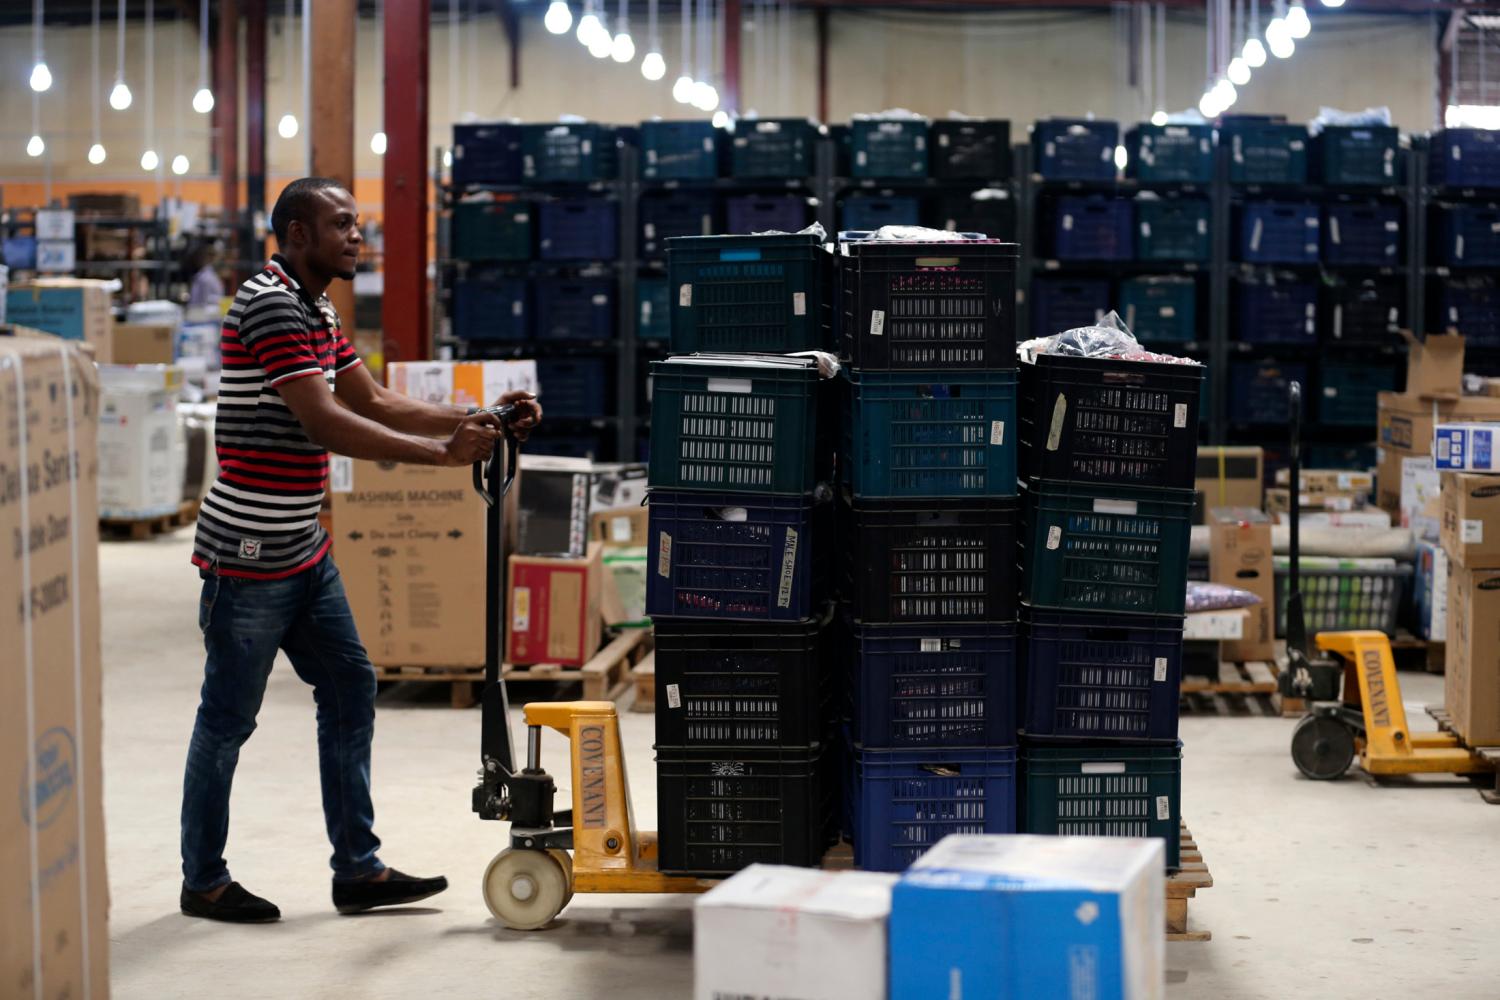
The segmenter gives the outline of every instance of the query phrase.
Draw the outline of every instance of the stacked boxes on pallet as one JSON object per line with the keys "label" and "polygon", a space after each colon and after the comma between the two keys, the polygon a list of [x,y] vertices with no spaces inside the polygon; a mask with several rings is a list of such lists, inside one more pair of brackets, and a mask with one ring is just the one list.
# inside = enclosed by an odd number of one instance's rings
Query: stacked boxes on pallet
{"label": "stacked boxes on pallet", "polygon": [[1202,366],[1040,354],[1020,364],[1019,442],[1022,477],[1020,646],[1024,670],[1022,823],[1027,832],[1164,837],[1169,866],[1177,866],[1181,760],[1177,731],[1185,592]]}
{"label": "stacked boxes on pallet", "polygon": [[661,871],[705,877],[721,877],[754,863],[817,865],[836,833],[839,758],[833,748],[836,671],[829,643],[828,566],[833,538],[831,491],[833,426],[828,387],[815,360],[783,353],[827,347],[832,256],[812,235],[683,237],[668,241],[668,300],[673,358],[652,363],[648,611],[656,626],[656,739]]}
{"label": "stacked boxes on pallet", "polygon": [[846,654],[846,822],[858,867],[901,871],[941,837],[954,832],[1013,832],[1015,828],[1016,650],[1014,552],[1015,538],[1015,245],[985,239],[937,243],[862,241],[841,244],[839,253],[841,386],[844,407],[838,522]]}

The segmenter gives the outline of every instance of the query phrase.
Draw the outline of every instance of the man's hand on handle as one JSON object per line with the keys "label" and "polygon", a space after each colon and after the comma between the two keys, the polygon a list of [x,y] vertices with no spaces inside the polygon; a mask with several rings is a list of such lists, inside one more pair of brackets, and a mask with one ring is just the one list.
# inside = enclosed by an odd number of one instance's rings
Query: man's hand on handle
{"label": "man's hand on handle", "polygon": [[445,464],[455,466],[464,466],[488,459],[503,432],[501,421],[495,414],[481,411],[464,417],[444,446]]}
{"label": "man's hand on handle", "polygon": [[534,394],[524,390],[518,390],[503,394],[496,405],[514,404],[516,416],[512,423],[512,432],[517,439],[524,442],[528,439],[530,431],[538,425],[542,418],[542,409]]}

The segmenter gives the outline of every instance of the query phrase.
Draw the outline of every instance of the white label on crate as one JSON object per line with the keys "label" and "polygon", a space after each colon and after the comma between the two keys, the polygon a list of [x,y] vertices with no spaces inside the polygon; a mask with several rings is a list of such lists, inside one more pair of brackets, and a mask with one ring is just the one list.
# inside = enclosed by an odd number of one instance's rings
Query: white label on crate
{"label": "white label on crate", "polygon": [[535,164],[534,157],[527,153],[523,158],[524,175],[529,177],[535,175]]}
{"label": "white label on crate", "polygon": [[806,292],[793,292],[793,314],[796,316],[802,316],[806,315]]}
{"label": "white label on crate", "polygon": [[1060,439],[1065,426],[1067,411],[1067,400],[1065,394],[1059,393],[1055,401],[1053,414],[1046,444],[1046,451],[1057,451],[1060,446]]}
{"label": "white label on crate", "polygon": [[517,223],[529,223],[529,213],[523,212],[522,213],[518,213],[513,217],[513,221]]}
{"label": "white label on crate", "polygon": [[1047,158],[1052,158],[1056,155],[1055,143],[1049,140],[1044,147],[1044,156]]}
{"label": "white label on crate", "polygon": [[613,542],[627,544],[631,541],[633,524],[631,518],[627,516],[617,516],[610,519],[611,538]]}
{"label": "white label on crate", "polygon": [[1061,223],[1064,231],[1071,231],[1073,228],[1073,218],[1071,214],[1065,214],[1062,218]]}
{"label": "white label on crate", "polygon": [[1335,244],[1341,244],[1341,232],[1337,216],[1331,216],[1329,220],[1330,240]]}
{"label": "white label on crate", "polygon": [[1484,540],[1484,524],[1482,520],[1474,519],[1463,519],[1461,529],[1461,539],[1464,544],[1482,544]]}
{"label": "white label on crate", "polygon": [[1176,316],[1175,307],[1169,305],[1160,307],[1159,312],[1159,316],[1164,319],[1170,319]]}
{"label": "white label on crate", "polygon": [[1061,538],[1061,527],[1055,525],[1049,527],[1046,547],[1049,550],[1056,550],[1060,548]]}
{"label": "white label on crate", "polygon": [[591,302],[595,306],[600,307],[607,306],[609,302],[609,296],[603,293],[592,296]]}
{"label": "white label on crate", "polygon": [[641,302],[641,323],[642,327],[650,325],[653,310],[652,303],[648,300]]}
{"label": "white label on crate", "polygon": [[753,380],[746,378],[716,378],[712,377],[707,380],[707,392],[724,392],[746,394],[753,392]]}
{"label": "white label on crate", "polygon": [[1462,151],[1459,145],[1456,144],[1451,147],[1451,159],[1456,160],[1462,160]]}
{"label": "white label on crate", "polygon": [[945,148],[949,146],[951,141],[949,135],[945,133],[938,135],[938,145]]}
{"label": "white label on crate", "polygon": [[1319,225],[1319,220],[1317,216],[1312,216],[1304,219],[1304,225],[1309,228],[1317,228]]}
{"label": "white label on crate", "polygon": [[668,532],[659,532],[658,575],[665,578],[670,578],[671,574],[672,539]]}
{"label": "white label on crate", "polygon": [[1206,235],[1208,230],[1208,223],[1207,219],[1201,218],[1197,220],[1197,230],[1200,235]]}
{"label": "white label on crate", "polygon": [[1337,387],[1331,386],[1325,386],[1323,389],[1323,393],[1326,398],[1336,398],[1338,395],[1338,391]]}
{"label": "white label on crate", "polygon": [[1288,143],[1288,149],[1295,151],[1300,151],[1305,148],[1305,144],[1303,140],[1297,139]]}
{"label": "white label on crate", "polygon": [[1233,158],[1236,163],[1244,163],[1242,137],[1237,134],[1233,137],[1232,144],[1232,152]]}
{"label": "white label on crate", "polygon": [[1257,218],[1253,224],[1251,236],[1249,243],[1249,247],[1252,252],[1259,250],[1261,238],[1263,230],[1263,220]]}
{"label": "white label on crate", "polygon": [[1200,150],[1202,154],[1207,155],[1211,152],[1211,144],[1209,139],[1205,138],[1200,139]]}
{"label": "white label on crate", "polygon": [[787,526],[783,552],[780,578],[777,597],[777,606],[781,608],[789,608],[795,574],[798,541],[798,531]]}
{"label": "white label on crate", "polygon": [[651,240],[655,238],[656,230],[654,223],[646,222],[643,227],[644,235],[646,239]]}
{"label": "white label on crate", "polygon": [[1168,668],[1168,659],[1165,657],[1156,657],[1154,663],[1154,682],[1165,682],[1167,678]]}
{"label": "white label on crate", "polygon": [[856,153],[856,161],[858,165],[862,167],[866,165],[868,157],[866,151],[861,150]]}
{"label": "white label on crate", "polygon": [[703,140],[703,145],[704,151],[710,154],[714,152],[714,142],[712,137],[705,137]]}
{"label": "white label on crate", "polygon": [[870,336],[875,337],[883,336],[883,330],[885,315],[884,310],[872,310],[871,314],[870,329]]}
{"label": "white label on crate", "polygon": [[657,151],[654,149],[647,149],[646,154],[648,163],[653,165],[657,163]]}
{"label": "white label on crate", "polygon": [[1082,774],[1123,774],[1126,770],[1126,764],[1122,762],[1086,762],[1081,765],[1080,770]]}
{"label": "white label on crate", "polygon": [[923,653],[934,653],[942,651],[942,640],[937,638],[921,638],[919,641],[920,651]]}
{"label": "white label on crate", "polygon": [[1398,307],[1392,306],[1388,312],[1388,323],[1394,326],[1398,323],[1399,312]]}
{"label": "white label on crate", "polygon": [[991,424],[990,444],[993,446],[1001,446],[1004,444],[1005,422],[1002,420],[994,420]]}
{"label": "white label on crate", "polygon": [[1156,816],[1158,821],[1169,821],[1171,817],[1170,806],[1170,801],[1168,796],[1156,796]]}
{"label": "white label on crate", "polygon": [[679,306],[684,308],[691,307],[692,303],[692,284],[682,284],[679,290]]}
{"label": "white label on crate", "polygon": [[1188,412],[1188,405],[1184,403],[1177,403],[1174,408],[1174,428],[1184,428],[1187,426]]}
{"label": "white label on crate", "polygon": [[703,215],[700,220],[700,231],[701,235],[708,236],[713,234],[713,221],[711,215]]}
{"label": "white label on crate", "polygon": [[1143,221],[1140,225],[1140,229],[1142,237],[1150,238],[1152,231],[1149,221]]}
{"label": "white label on crate", "polygon": [[1464,258],[1464,238],[1462,234],[1458,234],[1455,238],[1454,256],[1459,259]]}
{"label": "white label on crate", "polygon": [[524,309],[524,304],[521,300],[517,300],[512,303],[512,315],[519,318],[523,313]]}
{"label": "white label on crate", "polygon": [[667,684],[666,689],[668,707],[672,709],[677,709],[681,708],[681,703],[680,686],[677,684]]}
{"label": "white label on crate", "polygon": [[1334,339],[1342,339],[1342,328],[1343,306],[1340,304],[1335,306],[1333,315],[1332,326]]}
{"label": "white label on crate", "polygon": [[580,150],[583,156],[590,155],[592,150],[592,142],[588,139],[583,139],[580,144]]}
{"label": "white label on crate", "polygon": [[[1395,220],[1388,220],[1385,224],[1385,230],[1392,233],[1399,232],[1399,222]],[[1496,225],[1493,231],[1500,231],[1500,225]]]}
{"label": "white label on crate", "polygon": [[523,632],[529,631],[530,623],[531,598],[530,587],[514,587],[512,603],[512,631]]}
{"label": "white label on crate", "polygon": [[329,491],[333,493],[347,493],[353,490],[352,459],[346,456],[335,455],[330,457],[329,472]]}
{"label": "white label on crate", "polygon": [[1138,513],[1138,502],[1098,498],[1093,501],[1093,512],[1100,513],[1133,516]]}

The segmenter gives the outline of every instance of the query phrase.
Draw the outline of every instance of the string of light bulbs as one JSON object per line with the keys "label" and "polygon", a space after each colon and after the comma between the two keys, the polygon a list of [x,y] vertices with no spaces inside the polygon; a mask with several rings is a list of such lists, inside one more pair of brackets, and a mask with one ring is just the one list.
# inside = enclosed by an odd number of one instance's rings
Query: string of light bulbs
{"label": "string of light bulbs", "polygon": [[[681,0],[680,69],[671,91],[674,100],[706,112],[717,111],[720,99],[718,91],[709,80],[713,61],[711,36],[716,37],[717,25],[705,2],[698,0],[699,11],[694,13],[695,0]],[[574,37],[597,59],[609,59],[622,65],[634,62],[638,49],[630,30],[630,0],[619,0],[612,33],[608,18],[608,0],[581,0]],[[648,0],[647,48],[640,64],[640,72],[645,79],[655,82],[666,78],[667,66],[662,50],[658,16],[658,0]],[[573,5],[567,0],[551,0],[543,17],[543,26],[553,35],[566,35],[575,25]],[[696,49],[698,57],[697,74],[695,78],[693,57]],[[699,37],[694,40],[695,20]]]}
{"label": "string of light bulbs", "polygon": [[[1250,82],[1254,71],[1266,65],[1269,56],[1283,61],[1294,56],[1297,41],[1308,38],[1312,28],[1304,0],[1273,0],[1272,17],[1266,26],[1262,43],[1260,27],[1260,0],[1239,0],[1231,13],[1227,0],[1209,0],[1209,52],[1223,51],[1226,31],[1230,37],[1229,50],[1238,47],[1238,52],[1226,62],[1211,55],[1205,90],[1198,103],[1198,110],[1205,118],[1214,119],[1226,111],[1238,100],[1239,90]],[[1331,9],[1341,8],[1346,0],[1320,0],[1321,6]],[[1229,24],[1222,21],[1227,14],[1230,19]],[[1220,38],[1215,38],[1215,24]]]}

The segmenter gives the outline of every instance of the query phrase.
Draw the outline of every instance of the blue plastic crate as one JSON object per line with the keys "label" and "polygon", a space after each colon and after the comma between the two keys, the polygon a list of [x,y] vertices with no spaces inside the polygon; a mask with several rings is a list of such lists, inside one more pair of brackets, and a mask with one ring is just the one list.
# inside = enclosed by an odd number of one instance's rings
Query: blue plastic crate
{"label": "blue plastic crate", "polygon": [[852,738],[865,748],[889,748],[1006,746],[1015,744],[1017,719],[1016,626],[1013,622],[978,625],[870,625],[850,622],[851,639],[846,653],[847,699]]}
{"label": "blue plastic crate", "polygon": [[1037,121],[1032,127],[1032,146],[1036,171],[1048,180],[1112,180],[1116,175],[1115,150],[1119,143],[1119,126],[1112,121],[1074,119],[1048,119]]}
{"label": "blue plastic crate", "polygon": [[1134,202],[1137,236],[1134,255],[1141,260],[1161,261],[1170,260],[1207,262],[1211,253],[1210,230],[1210,204],[1206,199],[1196,198],[1169,199],[1141,197]]}
{"label": "blue plastic crate", "polygon": [[721,132],[709,121],[667,121],[655,120],[640,123],[641,176],[647,179],[713,179],[719,174]]}
{"label": "blue plastic crate", "polygon": [[1055,210],[1053,248],[1056,258],[1068,260],[1125,260],[1132,258],[1134,250],[1132,201],[1104,196],[1069,196],[1058,198]]}
{"label": "blue plastic crate", "polygon": [[833,255],[825,250],[816,234],[785,235],[727,236],[672,240],[667,251],[673,316],[671,329],[674,352],[684,354],[703,351],[784,353],[827,348],[831,327]]}
{"label": "blue plastic crate", "polygon": [[1109,282],[1104,280],[1039,276],[1034,279],[1030,304],[1032,337],[1048,337],[1067,330],[1096,324],[1112,307]]}
{"label": "blue plastic crate", "polygon": [[728,198],[726,204],[726,232],[737,236],[771,231],[797,233],[807,225],[809,206],[806,198],[793,195],[748,195]]}
{"label": "blue plastic crate", "polygon": [[1396,390],[1399,380],[1399,371],[1392,366],[1364,363],[1349,363],[1325,361],[1321,366],[1320,376],[1321,386],[1318,393],[1317,416],[1320,423],[1333,426],[1373,426],[1376,421],[1377,397],[1380,392]]}
{"label": "blue plastic crate", "polygon": [[461,340],[518,342],[527,340],[530,332],[527,286],[525,279],[492,272],[471,270],[453,286],[453,335]]}
{"label": "blue plastic crate", "polygon": [[555,277],[538,277],[535,283],[536,315],[536,338],[542,342],[573,340],[593,341],[613,339],[615,331],[616,307],[616,289],[612,279],[578,279]]}
{"label": "blue plastic crate", "polygon": [[1440,257],[1442,263],[1456,267],[1500,267],[1500,205],[1452,204],[1439,207],[1441,234]]}
{"label": "blue plastic crate", "polygon": [[[1322,259],[1330,264],[1364,266],[1398,266],[1402,260],[1402,207],[1391,204],[1358,204],[1337,203],[1326,205],[1322,233]],[[1492,237],[1497,257],[1500,263],[1500,237]],[[1500,221],[1500,212],[1494,217]]]}
{"label": "blue plastic crate", "polygon": [[1318,262],[1320,224],[1318,207],[1310,203],[1278,201],[1252,201],[1245,204],[1241,217],[1238,245],[1240,260],[1257,263],[1314,263]]}
{"label": "blue plastic crate", "polygon": [[1324,280],[1319,313],[1324,325],[1326,342],[1332,343],[1384,345],[1391,346],[1399,343],[1406,307],[1406,290],[1404,276],[1397,275],[1390,277],[1373,277],[1356,280]]}
{"label": "blue plastic crate", "polygon": [[1017,789],[1016,748],[877,750],[855,747],[851,787],[845,791],[851,802],[855,866],[868,871],[902,871],[942,838],[951,834],[1015,833],[1017,818]]}
{"label": "blue plastic crate", "polygon": [[637,280],[636,290],[637,308],[637,339],[666,341],[670,337],[671,315],[669,284],[668,279],[642,277]]}
{"label": "blue plastic crate", "polygon": [[1213,180],[1213,129],[1211,125],[1172,124],[1157,126],[1146,122],[1135,126],[1127,132],[1125,145],[1128,153],[1127,176],[1148,181],[1207,183]]}
{"label": "blue plastic crate", "polygon": [[826,552],[831,539],[831,504],[804,497],[652,490],[649,497],[649,518],[647,614],[651,616],[764,621],[798,621],[815,615],[822,606],[828,579]]}
{"label": "blue plastic crate", "polygon": [[1237,361],[1230,364],[1229,405],[1229,419],[1232,424],[1266,424],[1285,425],[1289,419],[1288,386],[1291,381],[1302,383],[1305,398],[1308,390],[1307,365],[1300,363],[1283,363],[1272,361]]}
{"label": "blue plastic crate", "polygon": [[845,198],[841,205],[841,230],[875,231],[884,226],[915,226],[920,224],[920,205],[918,199],[904,196],[888,197],[869,195],[856,195]]}
{"label": "blue plastic crate", "polygon": [[1230,181],[1239,184],[1304,184],[1308,181],[1309,137],[1306,127],[1262,117],[1246,116],[1226,116],[1221,123],[1220,144],[1228,147]]}
{"label": "blue plastic crate", "polygon": [[543,183],[581,183],[613,179],[618,171],[617,131],[615,127],[594,123],[574,123],[570,124],[527,124],[521,126],[522,175],[525,181]]}
{"label": "blue plastic crate", "polygon": [[1270,276],[1241,277],[1234,284],[1234,311],[1233,341],[1245,343],[1315,343],[1317,338],[1317,306],[1318,290],[1315,284],[1288,276]]}
{"label": "blue plastic crate", "polygon": [[458,187],[486,184],[507,185],[519,183],[522,178],[521,125],[512,123],[468,123],[453,125],[453,142],[451,176],[453,184]]}
{"label": "blue plastic crate", "polygon": [[539,397],[549,416],[562,418],[601,419],[613,413],[610,366],[603,358],[541,358],[536,361]]}
{"label": "blue plastic crate", "polygon": [[1451,278],[1442,282],[1441,300],[1437,326],[1444,330],[1453,330],[1463,335],[1470,344],[1500,345],[1500,290],[1492,276]]}
{"label": "blue plastic crate", "polygon": [[[924,119],[901,119],[897,120],[857,119],[850,125],[853,176],[859,178],[892,179],[926,178],[928,171],[928,122]],[[872,228],[851,225],[845,228]]]}
{"label": "blue plastic crate", "polygon": [[595,199],[579,198],[548,201],[538,204],[539,228],[539,257],[545,260],[614,260],[618,255],[618,206],[614,202]]}
{"label": "blue plastic crate", "polygon": [[1199,340],[1197,313],[1197,282],[1194,278],[1177,275],[1133,277],[1122,282],[1120,288],[1120,307],[1125,324],[1140,341],[1181,343]]}
{"label": "blue plastic crate", "polygon": [[1429,155],[1429,183],[1442,186],[1472,188],[1500,188],[1500,133],[1493,130],[1472,128],[1450,128],[1436,131],[1430,138]]}
{"label": "blue plastic crate", "polygon": [[667,240],[679,237],[709,236],[715,233],[715,203],[712,195],[688,192],[675,192],[670,194],[648,195],[640,198],[637,205],[641,227],[641,252],[644,257],[661,259],[666,256]]}
{"label": "blue plastic crate", "polygon": [[1016,371],[922,372],[865,372],[850,370],[843,381],[846,403],[842,460],[843,480],[855,497],[1008,497],[1016,494]]}
{"label": "blue plastic crate", "polygon": [[1402,183],[1404,179],[1404,162],[1400,155],[1400,134],[1396,126],[1325,126],[1314,142],[1314,156],[1319,165],[1318,175],[1323,183],[1331,185],[1353,185],[1388,186]]}
{"label": "blue plastic crate", "polygon": [[773,119],[741,119],[735,123],[732,144],[732,174],[738,178],[774,178],[778,180],[809,177],[816,172],[816,152],[818,129],[807,119],[785,118]]}
{"label": "blue plastic crate", "polygon": [[1175,616],[1063,611],[1021,607],[1021,646],[1025,672],[1025,710],[1023,727],[1027,737],[1039,736],[1112,741],[1177,740],[1184,618]]}

